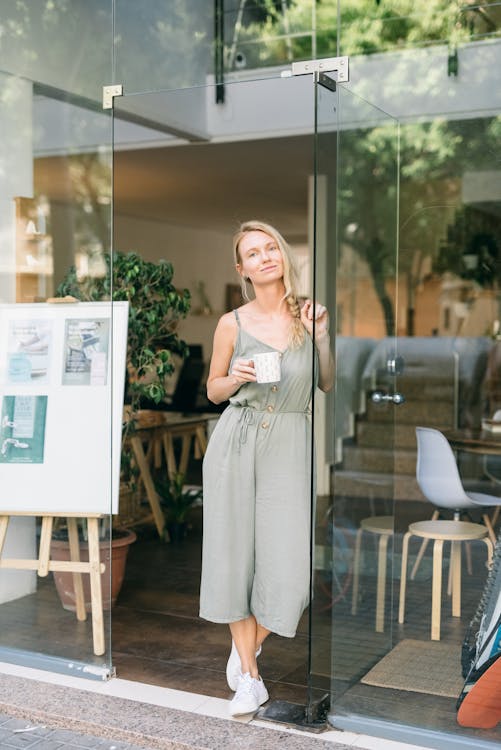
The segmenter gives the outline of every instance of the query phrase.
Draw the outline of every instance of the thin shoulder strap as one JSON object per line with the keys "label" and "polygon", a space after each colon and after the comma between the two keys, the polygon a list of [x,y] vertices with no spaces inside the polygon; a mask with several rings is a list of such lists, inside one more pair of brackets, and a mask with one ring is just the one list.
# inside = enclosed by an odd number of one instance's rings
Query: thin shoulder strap
{"label": "thin shoulder strap", "polygon": [[241,327],[239,315],[237,310],[235,309],[233,310],[237,323],[237,324],[239,328]]}

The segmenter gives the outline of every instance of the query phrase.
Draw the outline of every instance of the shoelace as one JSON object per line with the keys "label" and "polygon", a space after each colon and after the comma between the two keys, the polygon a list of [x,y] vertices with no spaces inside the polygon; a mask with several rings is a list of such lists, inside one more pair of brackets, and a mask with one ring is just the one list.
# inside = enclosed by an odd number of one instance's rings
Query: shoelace
{"label": "shoelace", "polygon": [[243,694],[253,694],[254,690],[253,678],[250,675],[250,673],[246,673],[245,675],[242,675],[237,688],[236,695],[239,696]]}

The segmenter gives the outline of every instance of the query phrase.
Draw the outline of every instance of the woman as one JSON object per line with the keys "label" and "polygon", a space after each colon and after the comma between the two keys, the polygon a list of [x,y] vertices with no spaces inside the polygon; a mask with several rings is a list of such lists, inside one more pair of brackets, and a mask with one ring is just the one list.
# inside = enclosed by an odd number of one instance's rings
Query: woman
{"label": "woman", "polygon": [[[310,497],[311,491],[311,427],[308,408],[311,400],[313,349],[315,345],[315,377],[324,392],[332,388],[334,367],[330,350],[327,308],[307,300],[300,309],[296,296],[295,275],[287,244],[276,229],[259,221],[244,222],[234,239],[234,260],[247,299],[247,283],[252,286],[255,298],[221,317],[216,329],[207,387],[208,398],[215,404],[230,400],[210,439],[204,462],[204,529],[200,616],[210,621],[229,624],[233,641],[227,668],[228,685],[237,692],[229,705],[232,716],[254,712],[269,698],[255,661],[269,632],[294,638],[299,620],[309,600]],[[257,383],[253,355],[272,351],[280,351],[281,379],[275,383]]]}

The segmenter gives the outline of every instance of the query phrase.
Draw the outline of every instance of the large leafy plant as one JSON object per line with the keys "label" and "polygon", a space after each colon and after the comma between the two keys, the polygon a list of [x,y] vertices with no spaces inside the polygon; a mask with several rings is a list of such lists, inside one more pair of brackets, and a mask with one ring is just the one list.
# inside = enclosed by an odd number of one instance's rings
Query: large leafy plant
{"label": "large leafy plant", "polygon": [[187,289],[177,290],[173,283],[173,265],[163,259],[155,263],[144,260],[139,254],[115,252],[111,255],[105,255],[106,273],[101,277],[79,276],[75,267],[70,268],[55,294],[62,297],[70,295],[82,301],[95,301],[108,300],[129,302],[127,357],[127,399],[130,403],[131,414],[135,414],[142,398],[158,403],[166,396],[165,380],[174,371],[173,353],[185,357],[188,351],[186,343],[176,333],[177,321],[185,317],[190,308],[190,294]]}

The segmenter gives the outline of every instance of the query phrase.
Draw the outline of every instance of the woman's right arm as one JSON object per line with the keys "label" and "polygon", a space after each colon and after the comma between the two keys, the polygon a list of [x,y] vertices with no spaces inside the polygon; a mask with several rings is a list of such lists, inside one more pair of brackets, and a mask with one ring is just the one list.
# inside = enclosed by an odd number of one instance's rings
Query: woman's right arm
{"label": "woman's right arm", "polygon": [[214,335],[213,350],[207,382],[207,395],[209,400],[216,404],[224,402],[237,392],[243,383],[256,380],[255,371],[252,365],[252,360],[238,358],[234,361],[232,371],[228,374],[230,364],[234,349],[237,330],[236,320],[231,312],[221,316]]}

